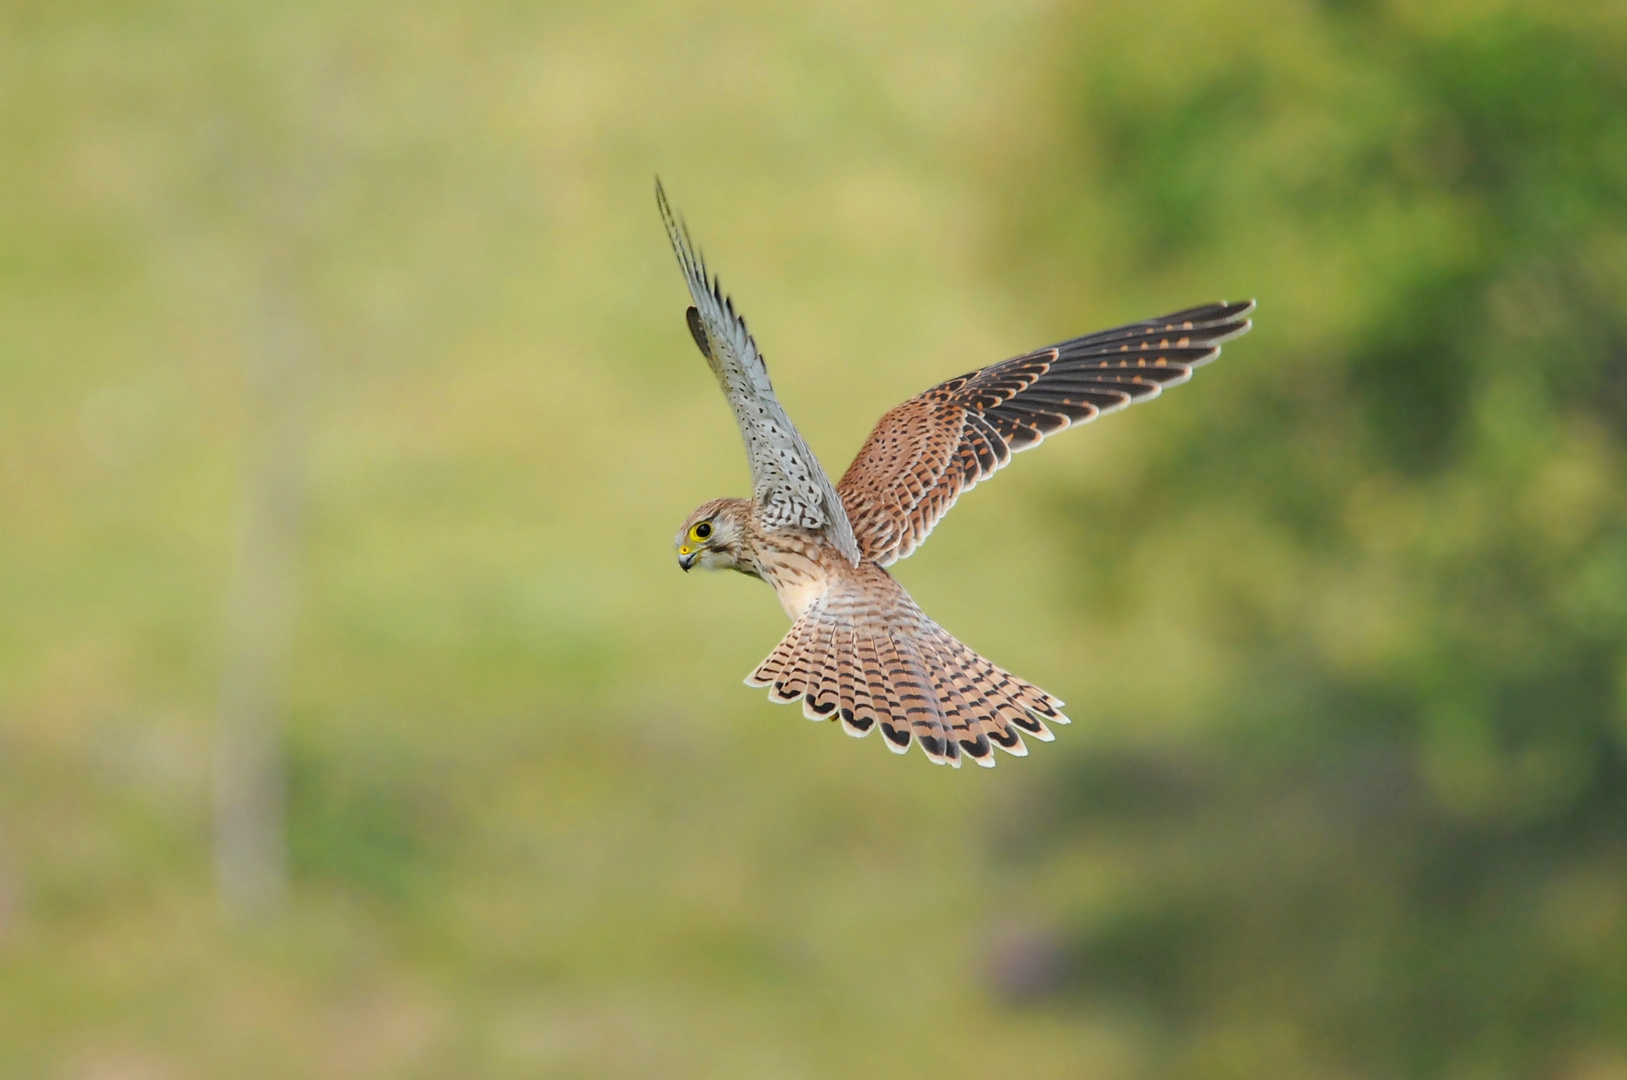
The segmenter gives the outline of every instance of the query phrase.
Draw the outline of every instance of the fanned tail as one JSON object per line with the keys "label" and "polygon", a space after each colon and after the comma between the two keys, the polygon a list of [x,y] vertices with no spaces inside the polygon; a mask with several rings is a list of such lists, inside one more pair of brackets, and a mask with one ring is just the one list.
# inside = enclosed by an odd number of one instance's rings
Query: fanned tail
{"label": "fanned tail", "polygon": [[1047,724],[1067,724],[1061,701],[977,655],[928,618],[884,570],[868,563],[836,583],[799,618],[781,642],[745,682],[770,688],[770,699],[783,703],[801,700],[804,715],[813,720],[838,720],[848,734],[861,738],[878,727],[889,750],[902,754],[916,741],[932,762],[959,767],[964,756],[987,768],[995,765],[994,746],[1016,756],[1027,755],[1024,733],[1043,742],[1055,738]]}

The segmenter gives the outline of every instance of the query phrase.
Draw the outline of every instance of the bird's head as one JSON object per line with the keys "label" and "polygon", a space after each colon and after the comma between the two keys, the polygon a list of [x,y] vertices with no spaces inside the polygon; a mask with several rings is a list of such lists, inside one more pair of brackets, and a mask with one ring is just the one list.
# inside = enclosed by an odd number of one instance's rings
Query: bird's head
{"label": "bird's head", "polygon": [[680,567],[686,571],[697,565],[704,569],[717,570],[732,569],[755,575],[755,566],[746,542],[749,526],[750,504],[748,500],[728,498],[714,500],[704,504],[690,514],[675,539]]}

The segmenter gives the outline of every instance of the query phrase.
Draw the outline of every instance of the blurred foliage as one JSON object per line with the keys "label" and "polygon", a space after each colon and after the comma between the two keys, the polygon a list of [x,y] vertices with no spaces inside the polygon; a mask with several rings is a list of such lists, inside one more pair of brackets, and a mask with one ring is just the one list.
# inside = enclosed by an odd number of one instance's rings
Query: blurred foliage
{"label": "blurred foliage", "polygon": [[[1023,857],[1045,864],[1108,843],[1124,847],[1115,895],[1066,912],[1068,962],[1048,975],[1083,1000],[1130,1010],[1159,1033],[1161,1075],[1572,1076],[1620,1059],[1627,1022],[1627,118],[1627,24],[1523,5],[1445,10],[1358,4],[1206,10],[1170,27],[1130,5],[1076,20],[1051,143],[1059,164],[1013,192],[1026,241],[1019,264],[1063,284],[1104,266],[1136,268],[1148,283],[1225,279],[1262,296],[1257,330],[1194,399],[1183,426],[1161,430],[1055,496],[1095,618],[1122,631],[1103,670],[1156,676],[1171,640],[1146,621],[1154,604],[1179,589],[1179,622],[1215,653],[1213,675],[1191,698],[1208,731],[1130,741],[1117,753],[1083,757],[1035,801],[1067,843],[1033,843]],[[1291,248],[1260,259],[1260,233],[1292,238]]]}
{"label": "blurred foliage", "polygon": [[[386,4],[269,6],[82,1],[0,9],[0,948],[0,1074],[82,1080],[255,1077],[1627,1076],[1627,14],[1615,3],[1123,0],[1076,4]],[[977,649],[1070,700],[1073,728],[992,774],[951,774],[801,721],[737,685],[785,629],[777,603],[755,583],[677,573],[668,540],[694,504],[745,487],[737,435],[681,323],[682,291],[652,207],[657,171],[752,323],[800,429],[836,472],[883,408],[951,374],[1053,339],[1226,295],[1260,297],[1256,329],[1170,398],[1058,440],[968,496],[899,575],[931,614]],[[281,914],[249,925],[220,911],[209,860],[210,783],[233,541],[273,404],[300,411],[303,543],[284,683],[291,893]]]}

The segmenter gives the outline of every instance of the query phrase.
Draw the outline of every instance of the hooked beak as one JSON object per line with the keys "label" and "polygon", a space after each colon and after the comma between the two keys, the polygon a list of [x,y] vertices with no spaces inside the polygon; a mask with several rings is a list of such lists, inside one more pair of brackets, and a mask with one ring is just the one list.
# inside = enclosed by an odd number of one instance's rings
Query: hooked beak
{"label": "hooked beak", "polygon": [[687,547],[679,548],[678,562],[682,570],[686,572],[690,570],[695,561],[698,556],[698,549],[691,549]]}

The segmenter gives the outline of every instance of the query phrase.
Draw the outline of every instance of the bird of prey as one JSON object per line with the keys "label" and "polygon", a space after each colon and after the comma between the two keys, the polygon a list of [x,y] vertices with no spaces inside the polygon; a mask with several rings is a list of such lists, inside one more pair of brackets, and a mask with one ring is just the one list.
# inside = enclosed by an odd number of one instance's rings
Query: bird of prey
{"label": "bird of prey", "polygon": [[902,755],[916,741],[932,762],[959,767],[964,756],[986,767],[995,765],[994,746],[1016,756],[1027,755],[1023,735],[1050,742],[1050,724],[1067,724],[1060,700],[972,652],[928,617],[884,568],[914,551],[959,496],[1048,435],[1157,395],[1218,355],[1221,343],[1249,330],[1253,301],[1214,303],[1061,342],[947,380],[885,413],[839,483],[833,485],[796,430],[773,390],[763,356],[717,278],[709,272],[656,182],[658,205],[693,302],[685,312],[690,333],[722,387],[742,432],[753,481],[752,497],[713,499],[691,513],[674,540],[681,569],[736,570],[772,585],[793,625],[781,642],[746,680],[783,704],[800,700],[807,718],[839,720],[846,733],[860,738],[879,727],[885,746]]}

